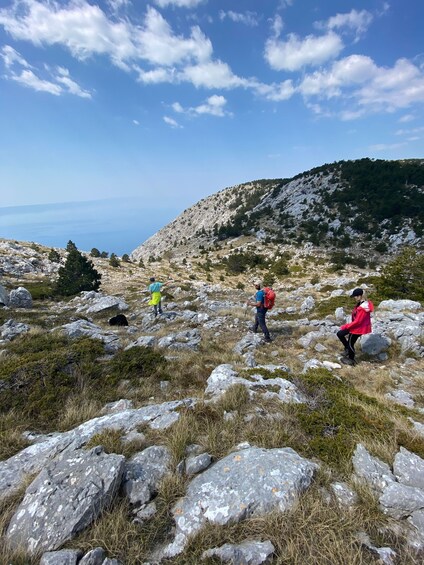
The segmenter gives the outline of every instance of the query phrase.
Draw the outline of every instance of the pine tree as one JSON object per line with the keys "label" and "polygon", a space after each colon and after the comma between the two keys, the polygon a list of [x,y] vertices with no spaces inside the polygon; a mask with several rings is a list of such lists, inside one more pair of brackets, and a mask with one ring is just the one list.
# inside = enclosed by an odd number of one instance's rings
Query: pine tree
{"label": "pine tree", "polygon": [[419,253],[414,247],[405,247],[401,253],[390,261],[383,269],[381,279],[377,286],[379,291],[384,297],[396,299],[409,299],[424,302],[424,288],[423,284],[424,276],[424,255]]}
{"label": "pine tree", "polygon": [[110,257],[109,264],[113,267],[120,267],[120,262],[118,258],[115,254],[116,253],[112,253]]}
{"label": "pine tree", "polygon": [[59,276],[55,289],[57,295],[64,296],[71,296],[83,291],[97,290],[100,286],[101,274],[94,268],[93,263],[84,256],[76,249],[70,249],[65,265],[59,269]]}
{"label": "pine tree", "polygon": [[100,257],[100,251],[96,248],[93,247],[91,250],[90,254],[91,256],[96,258]]}

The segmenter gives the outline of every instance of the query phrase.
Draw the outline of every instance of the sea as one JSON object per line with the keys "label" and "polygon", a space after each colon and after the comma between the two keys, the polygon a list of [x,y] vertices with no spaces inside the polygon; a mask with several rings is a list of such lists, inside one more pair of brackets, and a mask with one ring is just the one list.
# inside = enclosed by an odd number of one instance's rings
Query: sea
{"label": "sea", "polygon": [[47,246],[64,248],[69,240],[73,241],[79,250],[88,251],[94,248],[121,256],[125,253],[129,254],[137,247],[183,211],[175,208],[155,208],[148,205],[142,199],[132,197],[128,198],[116,198],[79,202],[73,202],[20,206],[0,207],[0,238],[39,243]]}

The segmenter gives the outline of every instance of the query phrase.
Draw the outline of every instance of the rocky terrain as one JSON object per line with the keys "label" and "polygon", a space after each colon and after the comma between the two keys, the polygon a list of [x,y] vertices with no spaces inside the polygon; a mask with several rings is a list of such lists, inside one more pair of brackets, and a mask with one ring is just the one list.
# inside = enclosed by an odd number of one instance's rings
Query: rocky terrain
{"label": "rocky terrain", "polygon": [[[50,249],[36,244],[0,240],[0,445],[0,559],[1,563],[101,565],[231,563],[237,564],[422,563],[424,547],[424,397],[422,392],[424,360],[424,309],[418,300],[383,299],[377,292],[381,265],[335,265],[329,250],[310,244],[284,244],[267,241],[256,231],[202,250],[190,244],[190,255],[172,254],[167,247],[158,261],[151,258],[148,243],[134,261],[113,268],[107,259],[90,258],[103,277],[99,292],[87,291],[65,300],[52,297],[52,285],[68,253],[58,248],[59,263],[48,260]],[[341,364],[341,348],[334,332],[349,318],[352,303],[349,294],[359,284],[376,304],[372,333],[359,341],[356,367]],[[272,277],[277,296],[275,308],[267,315],[273,342],[265,345],[261,335],[251,332],[254,311],[244,303],[254,292],[252,280]],[[166,283],[162,315],[155,318],[148,303],[147,283],[152,274]],[[109,326],[108,320],[118,312],[127,316],[128,327]],[[232,263],[229,257],[249,257],[248,263]]]}

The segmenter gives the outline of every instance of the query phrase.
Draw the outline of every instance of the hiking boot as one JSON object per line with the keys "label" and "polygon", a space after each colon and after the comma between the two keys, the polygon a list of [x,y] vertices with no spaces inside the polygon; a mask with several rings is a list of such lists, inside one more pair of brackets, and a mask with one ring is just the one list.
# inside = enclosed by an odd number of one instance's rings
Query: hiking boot
{"label": "hiking boot", "polygon": [[356,361],[354,359],[343,357],[340,360],[342,364],[348,365],[350,366],[354,366],[356,365]]}
{"label": "hiking boot", "polygon": [[348,348],[345,348],[343,354],[342,352],[342,357],[348,358],[349,356],[349,352]]}
{"label": "hiking boot", "polygon": [[273,340],[272,341],[271,337],[265,337],[264,339],[265,343],[271,343]]}

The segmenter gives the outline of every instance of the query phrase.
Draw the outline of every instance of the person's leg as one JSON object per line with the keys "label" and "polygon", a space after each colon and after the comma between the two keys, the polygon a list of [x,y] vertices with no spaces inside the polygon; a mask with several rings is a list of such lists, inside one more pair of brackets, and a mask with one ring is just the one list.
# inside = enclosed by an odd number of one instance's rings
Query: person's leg
{"label": "person's leg", "polygon": [[154,316],[157,317],[158,313],[157,305],[155,305],[157,304],[153,305]]}
{"label": "person's leg", "polygon": [[162,312],[161,299],[158,304],[158,310],[159,314],[162,314]]}
{"label": "person's leg", "polygon": [[343,345],[347,353],[349,350],[348,344],[348,340],[345,337],[350,335],[348,330],[339,330],[336,335]]}
{"label": "person's leg", "polygon": [[348,351],[349,359],[353,360],[354,362],[355,358],[355,350],[354,346],[360,335],[354,334],[349,334],[348,341]]}
{"label": "person's leg", "polygon": [[257,333],[258,328],[259,324],[258,313],[256,313],[254,323],[252,327],[252,331],[255,333]]}
{"label": "person's leg", "polygon": [[267,327],[265,318],[266,316],[266,311],[258,311],[257,316],[259,324],[264,335],[266,341],[270,341],[270,336],[269,331]]}

